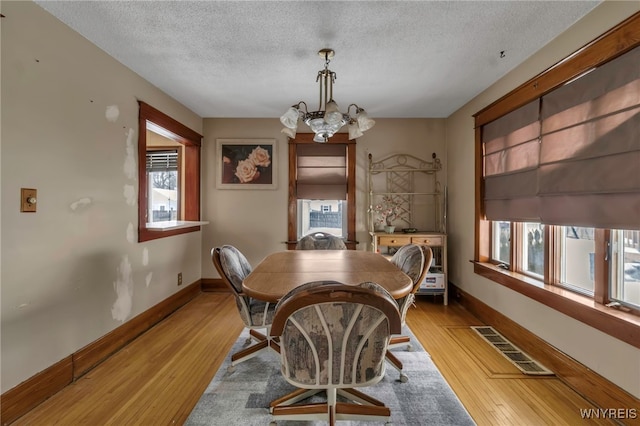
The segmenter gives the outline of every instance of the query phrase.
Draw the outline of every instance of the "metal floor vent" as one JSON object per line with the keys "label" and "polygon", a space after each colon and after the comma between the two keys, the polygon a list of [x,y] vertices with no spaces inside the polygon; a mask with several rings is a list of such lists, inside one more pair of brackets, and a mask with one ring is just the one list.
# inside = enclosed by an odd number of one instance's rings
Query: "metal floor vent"
{"label": "metal floor vent", "polygon": [[509,341],[492,327],[488,326],[471,326],[483,339],[489,343],[521,371],[525,374],[530,375],[554,375],[554,373],[546,368],[536,361],[531,358],[520,349]]}

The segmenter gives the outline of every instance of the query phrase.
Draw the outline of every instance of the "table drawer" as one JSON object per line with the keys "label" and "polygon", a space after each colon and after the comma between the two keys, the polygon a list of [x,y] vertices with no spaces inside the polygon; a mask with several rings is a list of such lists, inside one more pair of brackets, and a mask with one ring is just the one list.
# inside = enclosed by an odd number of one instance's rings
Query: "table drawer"
{"label": "table drawer", "polygon": [[411,242],[415,244],[418,244],[432,246],[442,246],[443,242],[443,240],[441,236],[414,236],[416,237],[411,237]]}
{"label": "table drawer", "polygon": [[411,238],[404,236],[380,236],[379,238],[378,245],[383,246],[387,246],[396,247],[405,245],[411,243]]}

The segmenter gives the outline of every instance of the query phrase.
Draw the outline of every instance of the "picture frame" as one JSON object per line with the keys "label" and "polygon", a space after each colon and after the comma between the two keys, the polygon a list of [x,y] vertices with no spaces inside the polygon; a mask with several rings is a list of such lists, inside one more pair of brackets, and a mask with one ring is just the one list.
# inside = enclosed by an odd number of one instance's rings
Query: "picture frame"
{"label": "picture frame", "polygon": [[216,171],[216,188],[221,189],[277,189],[277,147],[275,139],[217,139]]}

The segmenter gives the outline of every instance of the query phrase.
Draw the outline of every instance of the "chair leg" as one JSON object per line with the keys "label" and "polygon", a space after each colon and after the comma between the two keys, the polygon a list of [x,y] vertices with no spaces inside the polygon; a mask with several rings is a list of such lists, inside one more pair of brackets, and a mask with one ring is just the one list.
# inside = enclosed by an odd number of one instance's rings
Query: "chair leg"
{"label": "chair leg", "polygon": [[388,349],[385,355],[386,360],[400,373],[400,377],[399,379],[402,383],[406,383],[408,380],[408,376],[403,373],[403,363],[390,351]]}
{"label": "chair leg", "polygon": [[[339,420],[366,420],[377,421],[384,420],[388,424],[391,414],[391,410],[380,401],[355,389],[330,389],[298,389],[270,403],[270,410],[272,417],[271,425],[276,425],[278,420],[294,420],[298,421],[309,420],[325,420],[332,426]],[[327,403],[294,404],[322,391],[326,391]],[[351,402],[337,402],[337,395],[341,395]]]}
{"label": "chair leg", "polygon": [[250,337],[257,341],[263,341],[268,339],[266,335],[254,329],[250,329],[249,331]]}
{"label": "chair leg", "polygon": [[246,347],[231,355],[231,363],[228,368],[229,373],[235,371],[235,366],[240,363],[249,359],[257,355],[261,351],[267,348],[271,348],[279,354],[280,350],[279,341],[272,339],[266,335],[254,329],[249,329],[249,336],[246,343],[249,344],[254,340],[257,342],[252,345]]}
{"label": "chair leg", "polygon": [[282,408],[286,406],[291,406],[291,405],[308,398],[314,395],[323,391],[322,389],[298,389],[277,399],[273,400],[270,404],[270,412],[274,413],[274,409],[278,408]]}
{"label": "chair leg", "polygon": [[327,405],[329,425],[334,426],[336,422],[336,411],[337,395],[336,388],[330,388],[326,390],[327,396]]}
{"label": "chair leg", "polygon": [[388,347],[389,349],[394,348],[400,347],[405,345],[407,346],[407,350],[411,351],[412,350],[412,346],[410,342],[410,338],[407,336],[393,336],[390,340]]}

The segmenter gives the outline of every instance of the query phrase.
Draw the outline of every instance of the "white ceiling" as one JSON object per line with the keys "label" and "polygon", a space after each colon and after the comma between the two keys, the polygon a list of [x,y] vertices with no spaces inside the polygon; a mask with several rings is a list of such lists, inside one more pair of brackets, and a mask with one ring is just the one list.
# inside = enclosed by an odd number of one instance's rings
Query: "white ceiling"
{"label": "white ceiling", "polygon": [[325,63],[316,53],[327,46],[337,52],[329,67],[338,74],[333,95],[343,111],[352,102],[368,110],[371,117],[446,117],[530,56],[594,8],[600,1],[189,1],[35,1],[41,6],[116,59],[202,117],[278,117],[291,105],[303,99],[314,110],[318,103],[318,88],[314,78]]}

